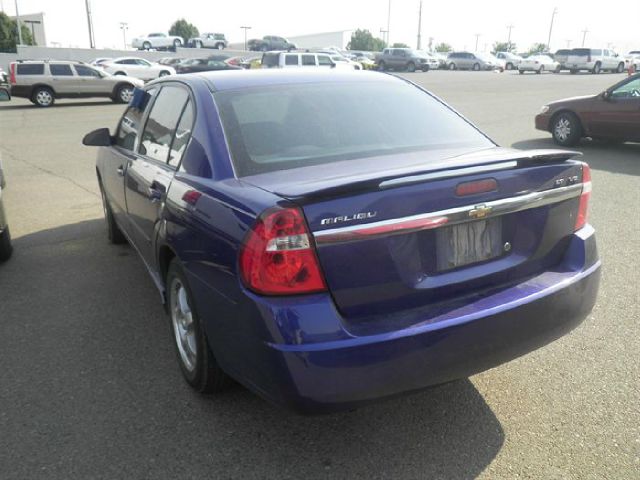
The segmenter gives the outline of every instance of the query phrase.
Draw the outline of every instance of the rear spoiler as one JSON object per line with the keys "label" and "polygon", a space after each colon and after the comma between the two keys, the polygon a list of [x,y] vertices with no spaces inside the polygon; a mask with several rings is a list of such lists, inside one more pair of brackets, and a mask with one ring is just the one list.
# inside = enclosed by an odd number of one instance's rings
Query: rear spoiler
{"label": "rear spoiler", "polygon": [[554,149],[523,150],[507,149],[499,152],[492,151],[493,155],[480,154],[476,153],[454,157],[446,166],[439,164],[430,169],[390,175],[385,177],[378,175],[373,178],[364,178],[348,182],[324,185],[320,184],[317,189],[310,189],[298,195],[291,195],[291,192],[273,191],[279,195],[305,203],[318,200],[323,198],[344,195],[366,190],[381,190],[395,187],[468,175],[486,173],[543,164],[559,163],[582,156],[582,152]]}

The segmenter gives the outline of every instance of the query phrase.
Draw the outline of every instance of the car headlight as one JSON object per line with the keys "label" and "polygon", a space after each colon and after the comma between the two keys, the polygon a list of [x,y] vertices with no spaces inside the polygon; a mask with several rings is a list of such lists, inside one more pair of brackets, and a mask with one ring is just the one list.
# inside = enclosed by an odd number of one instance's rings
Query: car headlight
{"label": "car headlight", "polygon": [[544,105],[543,107],[542,105],[541,112],[542,114],[547,113],[549,111],[549,107],[548,105]]}

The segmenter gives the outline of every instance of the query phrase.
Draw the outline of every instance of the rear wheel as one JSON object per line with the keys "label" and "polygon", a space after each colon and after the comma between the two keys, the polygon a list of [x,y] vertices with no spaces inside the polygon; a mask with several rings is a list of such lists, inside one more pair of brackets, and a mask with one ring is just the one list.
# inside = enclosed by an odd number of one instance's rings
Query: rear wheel
{"label": "rear wheel", "polygon": [[176,49],[182,46],[182,41],[178,39],[175,39],[173,42],[173,48]]}
{"label": "rear wheel", "polygon": [[579,120],[577,116],[570,112],[562,112],[554,117],[551,123],[552,127],[552,135],[555,142],[562,146],[572,146],[577,144],[582,136],[582,128]]}
{"label": "rear wheel", "polygon": [[380,61],[378,65],[378,69],[381,71],[385,71],[386,66],[384,61]]}
{"label": "rear wheel", "polygon": [[13,251],[9,229],[8,225],[0,234],[0,262],[3,262],[7,260],[11,257]]}
{"label": "rear wheel", "polygon": [[616,70],[617,73],[622,73],[624,70],[624,63],[622,62],[620,62]]}
{"label": "rear wheel", "polygon": [[49,107],[55,103],[55,100],[53,92],[50,88],[46,87],[37,87],[33,92],[31,101],[37,106],[43,108]]}
{"label": "rear wheel", "polygon": [[480,65],[478,63],[474,63],[473,68],[474,71],[479,71],[480,69]]}
{"label": "rear wheel", "polygon": [[578,71],[574,69],[572,69],[571,71],[570,69],[570,74],[577,74]]}
{"label": "rear wheel", "polygon": [[415,63],[411,62],[410,61],[407,65],[407,71],[410,72],[415,72],[416,68],[416,67]]}
{"label": "rear wheel", "polygon": [[595,74],[599,74],[601,71],[601,66],[600,62],[597,62],[594,66],[592,70],[592,73]]}
{"label": "rear wheel", "polygon": [[507,63],[505,67],[507,71],[508,70],[513,70],[514,67],[512,63],[508,62],[510,63]]}
{"label": "rear wheel", "polygon": [[128,104],[133,96],[134,87],[131,85],[123,85],[118,88],[115,99],[116,102],[121,103]]}
{"label": "rear wheel", "polygon": [[107,228],[107,236],[110,243],[115,244],[122,244],[127,242],[126,238],[115,221],[110,205],[109,205],[105,195],[101,180],[99,180],[99,184],[101,195],[105,220]]}
{"label": "rear wheel", "polygon": [[452,62],[453,63],[450,63],[448,68],[450,69],[448,70],[456,70],[456,64]]}
{"label": "rear wheel", "polygon": [[524,74],[524,70],[519,69],[519,71],[518,69],[519,74]]}
{"label": "rear wheel", "polygon": [[146,41],[145,41],[142,46],[143,49],[146,50],[150,50],[152,46],[150,42]]}
{"label": "rear wheel", "polygon": [[544,67],[542,64],[536,72],[536,74],[540,74],[544,71]]}
{"label": "rear wheel", "polygon": [[221,50],[224,49],[224,44],[222,43],[218,43],[215,45],[215,49]]}
{"label": "rear wheel", "polygon": [[200,392],[207,393],[221,391],[228,383],[228,378],[217,363],[212,353],[195,307],[195,302],[182,266],[178,259],[174,258],[171,262],[168,270],[166,282],[167,307],[178,359],[184,378],[191,387]]}

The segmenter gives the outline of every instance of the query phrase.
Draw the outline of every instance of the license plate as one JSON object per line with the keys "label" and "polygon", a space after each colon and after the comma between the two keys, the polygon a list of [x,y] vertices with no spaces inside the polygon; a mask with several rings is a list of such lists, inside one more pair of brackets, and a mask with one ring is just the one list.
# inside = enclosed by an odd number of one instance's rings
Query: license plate
{"label": "license plate", "polygon": [[489,260],[501,255],[503,251],[502,232],[502,219],[498,217],[485,220],[475,221],[438,229],[436,234],[437,264],[438,272]]}

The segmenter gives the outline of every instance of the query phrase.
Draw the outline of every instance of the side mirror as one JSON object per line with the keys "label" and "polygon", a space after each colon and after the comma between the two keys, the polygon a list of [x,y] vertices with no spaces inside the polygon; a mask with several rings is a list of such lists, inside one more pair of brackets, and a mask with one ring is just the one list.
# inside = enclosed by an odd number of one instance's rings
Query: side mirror
{"label": "side mirror", "polygon": [[11,96],[9,90],[5,88],[0,88],[0,102],[6,101],[10,101],[11,100]]}
{"label": "side mirror", "polygon": [[112,146],[113,141],[108,128],[100,128],[85,135],[82,142],[86,146]]}
{"label": "side mirror", "polygon": [[602,99],[606,101],[610,100],[611,96],[611,91],[607,90],[601,94]]}

